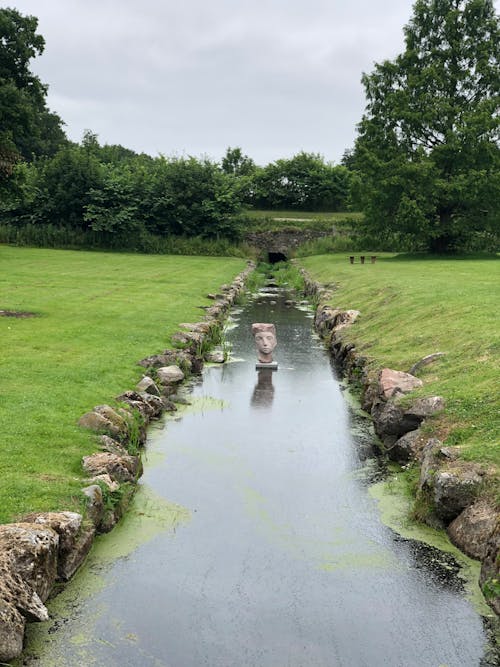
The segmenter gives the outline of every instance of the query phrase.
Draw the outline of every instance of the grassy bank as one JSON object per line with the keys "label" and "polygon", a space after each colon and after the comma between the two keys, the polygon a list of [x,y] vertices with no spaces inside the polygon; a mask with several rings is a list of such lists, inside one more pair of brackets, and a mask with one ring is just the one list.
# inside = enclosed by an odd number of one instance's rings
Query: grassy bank
{"label": "grassy bank", "polygon": [[441,258],[422,256],[380,255],[375,264],[360,264],[358,254],[354,265],[350,264],[347,254],[308,257],[298,260],[315,280],[335,288],[332,304],[336,307],[361,310],[361,316],[349,332],[359,351],[368,357],[373,368],[385,366],[406,371],[418,360],[431,353],[444,352],[445,356],[419,372],[425,386],[416,395],[439,394],[446,398],[447,404],[445,413],[433,421],[432,428],[447,445],[461,445],[463,458],[482,462],[491,467],[500,468],[500,315],[498,289],[500,282],[500,258]]}
{"label": "grassy bank", "polygon": [[109,402],[117,394],[134,387],[141,374],[136,361],[169,346],[169,338],[179,323],[200,320],[204,313],[197,306],[210,304],[205,295],[231,280],[246,265],[243,260],[230,258],[155,256],[0,247],[0,310],[35,314],[28,317],[0,317],[0,364],[2,371],[0,386],[0,469],[3,473],[0,488],[0,523],[29,511],[77,507],[82,474],[80,458],[94,450],[92,437],[76,425],[78,418],[95,405]]}

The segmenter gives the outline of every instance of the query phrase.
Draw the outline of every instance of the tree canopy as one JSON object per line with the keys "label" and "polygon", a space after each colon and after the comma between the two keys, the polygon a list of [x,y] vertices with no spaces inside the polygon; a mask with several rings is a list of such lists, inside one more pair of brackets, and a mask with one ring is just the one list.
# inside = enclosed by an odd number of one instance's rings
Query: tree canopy
{"label": "tree canopy", "polygon": [[498,240],[500,217],[500,150],[499,145],[500,25],[491,0],[417,0],[411,20],[405,28],[405,51],[394,60],[377,64],[372,73],[363,76],[367,102],[354,152],[348,159],[358,172],[357,199],[365,211],[365,231],[372,235],[415,248],[423,248],[438,252],[473,247],[475,242],[495,244]]}
{"label": "tree canopy", "polygon": [[36,33],[38,22],[34,16],[22,16],[16,9],[2,8],[0,12],[0,149],[5,163],[9,158],[12,164],[18,155],[28,160],[37,156],[54,154],[65,141],[65,135],[62,129],[62,122],[59,116],[49,111],[46,105],[47,88],[30,69],[30,61],[43,52],[45,43],[43,37]]}

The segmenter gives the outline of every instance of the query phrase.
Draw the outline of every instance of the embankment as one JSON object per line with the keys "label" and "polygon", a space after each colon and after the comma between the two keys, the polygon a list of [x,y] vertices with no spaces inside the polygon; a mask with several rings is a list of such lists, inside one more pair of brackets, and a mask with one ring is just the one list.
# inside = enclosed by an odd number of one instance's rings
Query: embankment
{"label": "embankment", "polygon": [[349,328],[360,315],[360,311],[339,309],[329,305],[333,299],[333,293],[310,278],[306,271],[302,271],[306,293],[316,305],[315,327],[339,367],[351,383],[359,387],[363,409],[371,416],[380,444],[381,455],[408,468],[418,471],[418,482],[414,493],[419,517],[431,526],[445,529],[452,542],[467,555],[481,562],[480,584],[490,606],[499,614],[500,610],[499,582],[500,578],[500,513],[488,492],[490,471],[486,465],[461,459],[459,448],[445,445],[433,434],[429,420],[446,408],[446,396],[426,395],[412,399],[412,391],[425,386],[423,381],[417,376],[421,368],[437,360],[438,354],[421,359],[408,373],[399,369],[381,368],[374,370],[364,354],[359,352],[349,335]]}

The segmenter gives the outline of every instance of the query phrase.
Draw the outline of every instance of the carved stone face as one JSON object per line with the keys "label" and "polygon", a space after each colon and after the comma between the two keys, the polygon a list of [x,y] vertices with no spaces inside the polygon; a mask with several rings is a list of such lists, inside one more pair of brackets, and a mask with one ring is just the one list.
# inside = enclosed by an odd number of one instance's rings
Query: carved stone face
{"label": "carved stone face", "polygon": [[277,343],[275,335],[271,332],[259,332],[255,334],[255,342],[258,350],[265,354],[271,354],[275,348]]}
{"label": "carved stone face", "polygon": [[272,354],[277,344],[275,328],[274,324],[264,323],[254,323],[252,326],[252,330],[254,334],[255,343],[257,348],[259,361],[263,363],[268,363],[272,362]]}

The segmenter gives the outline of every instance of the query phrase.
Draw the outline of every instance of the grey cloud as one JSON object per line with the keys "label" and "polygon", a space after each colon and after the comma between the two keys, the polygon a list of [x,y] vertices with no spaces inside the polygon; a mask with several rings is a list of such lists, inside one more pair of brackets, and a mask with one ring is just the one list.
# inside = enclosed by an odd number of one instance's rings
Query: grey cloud
{"label": "grey cloud", "polygon": [[228,145],[239,145],[260,164],[303,150],[318,152],[338,162],[344,149],[352,145],[364,105],[361,72],[370,70],[376,60],[395,57],[403,45],[402,27],[410,17],[413,0],[387,0],[382,4],[366,0],[268,0],[184,0],[183,4],[172,0],[38,0],[18,0],[15,5],[22,13],[38,15],[40,31],[46,39],[46,53],[34,62],[34,68],[49,88],[49,105],[65,119],[69,136],[78,141],[85,127],[97,132],[102,142],[117,143],[147,152],[207,154],[220,159]]}

